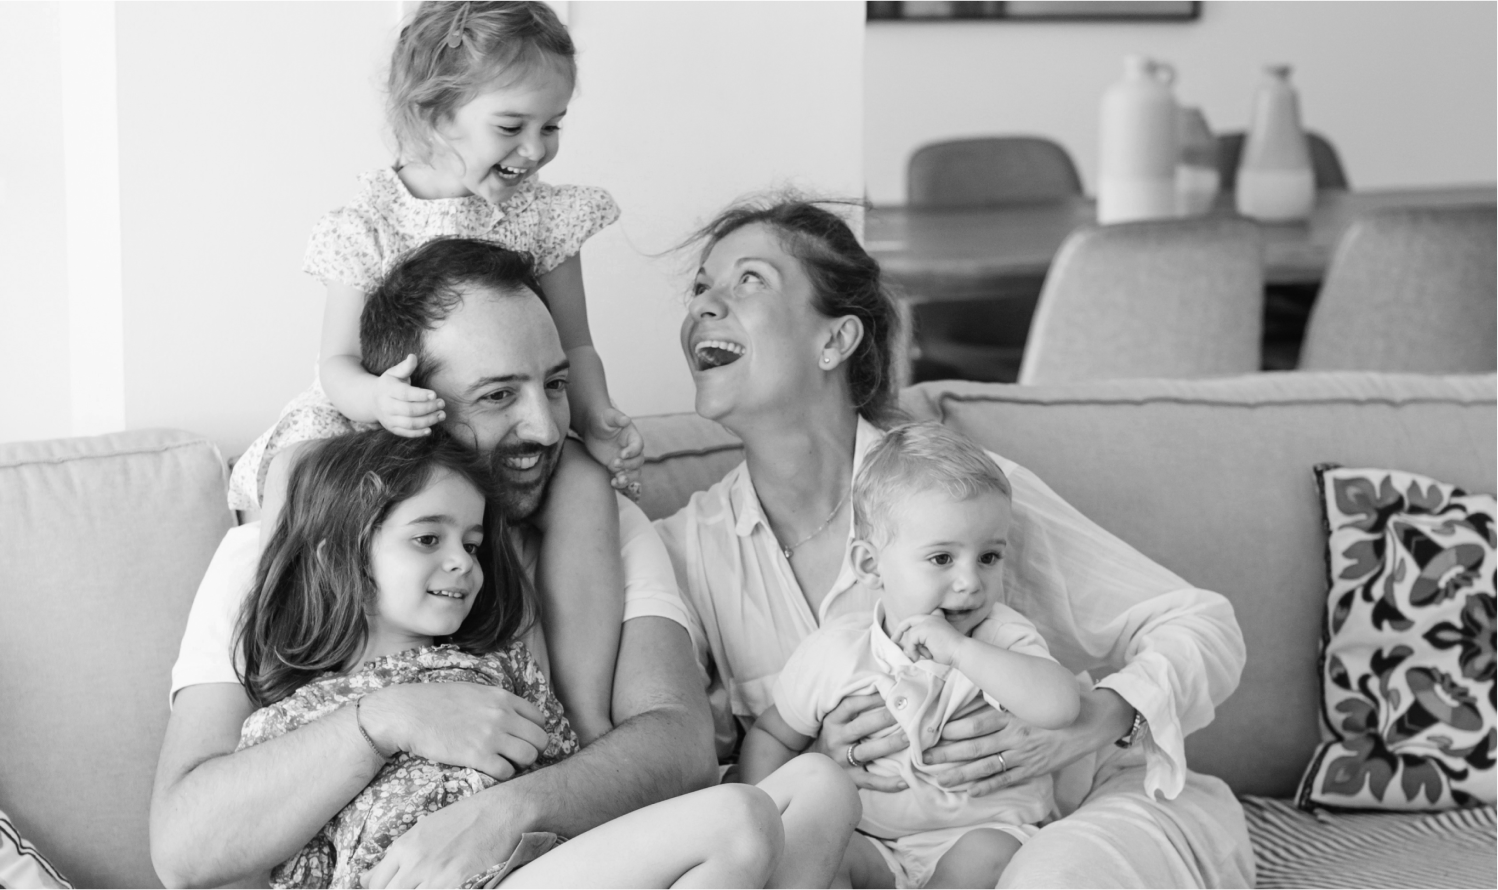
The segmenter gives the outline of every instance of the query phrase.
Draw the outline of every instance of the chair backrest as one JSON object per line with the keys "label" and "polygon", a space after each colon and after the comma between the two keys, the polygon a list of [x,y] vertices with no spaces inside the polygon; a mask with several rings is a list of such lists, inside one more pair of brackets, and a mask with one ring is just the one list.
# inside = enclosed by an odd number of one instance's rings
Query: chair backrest
{"label": "chair backrest", "polygon": [[975,207],[1052,200],[1082,193],[1081,181],[1071,158],[1059,144],[1041,137],[1005,136],[943,141],[922,146],[910,158],[907,179],[907,204],[914,207]]}
{"label": "chair backrest", "polygon": [[1260,366],[1263,299],[1262,245],[1257,225],[1235,217],[1185,220],[1165,220],[1085,227],[1069,235],[1049,269],[1027,340],[1018,382],[1039,383],[1138,377],[1199,377],[1256,372]]}
{"label": "chair backrest", "polygon": [[1340,240],[1310,316],[1301,353],[1301,370],[1365,370],[1440,374],[1493,372],[1498,365],[1495,325],[1498,321],[1498,270],[1494,205],[1470,207],[1378,210],[1355,220]]}
{"label": "chair backrest", "polygon": [[[1315,132],[1307,131],[1307,140],[1310,153],[1314,181],[1316,189],[1349,189],[1349,183],[1338,153],[1335,148],[1326,138]],[[1242,131],[1224,132],[1218,136],[1218,165],[1221,187],[1225,192],[1234,189],[1245,138]]]}

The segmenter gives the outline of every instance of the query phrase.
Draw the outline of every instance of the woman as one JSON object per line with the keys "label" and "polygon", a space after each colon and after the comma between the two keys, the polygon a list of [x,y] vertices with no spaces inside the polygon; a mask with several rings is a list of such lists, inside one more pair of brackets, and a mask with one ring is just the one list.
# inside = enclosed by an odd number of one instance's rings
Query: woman
{"label": "woman", "polygon": [[[896,414],[894,371],[899,334],[898,313],[873,261],[837,215],[792,197],[732,206],[697,234],[705,244],[680,338],[696,385],[696,412],[723,425],[744,440],[746,462],[657,526],[671,554],[684,598],[695,613],[694,647],[710,679],[721,761],[730,755],[737,733],[768,707],[776,675],[801,639],[831,616],[871,610],[875,596],[857,584],[845,553],[853,530],[847,496],[862,455]],[[1014,485],[1014,523],[1005,575],[1008,603],[1036,623],[1063,665],[1104,678],[1084,692],[1081,716],[1068,728],[1044,731],[990,709],[948,725],[932,761],[965,763],[947,774],[952,784],[976,780],[970,793],[979,794],[1057,770],[1057,795],[1065,817],[1045,828],[1018,853],[1004,874],[1004,886],[1252,886],[1255,870],[1241,810],[1224,782],[1186,770],[1183,742],[1235,688],[1245,658],[1242,638],[1226,599],[1192,587],[1083,517],[1026,469],[995,455]],[[815,748],[845,764],[864,793],[892,790],[859,767],[905,745],[903,737],[867,738],[895,721],[877,696],[849,698],[829,717]]]}

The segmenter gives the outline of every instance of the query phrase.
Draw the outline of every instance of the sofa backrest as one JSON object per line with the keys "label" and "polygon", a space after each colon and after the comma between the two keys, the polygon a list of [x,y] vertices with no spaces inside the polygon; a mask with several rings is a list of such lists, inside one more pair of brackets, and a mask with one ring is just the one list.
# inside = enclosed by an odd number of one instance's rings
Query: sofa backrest
{"label": "sofa backrest", "polygon": [[[1311,467],[1321,462],[1409,470],[1476,491],[1495,490],[1495,377],[1287,373],[1204,380],[1134,380],[1042,386],[940,382],[922,384],[904,391],[901,404],[918,419],[937,419],[1033,471],[1087,516],[1195,585],[1223,593],[1233,603],[1249,652],[1240,687],[1220,709],[1213,723],[1187,740],[1191,767],[1223,778],[1239,793],[1289,796],[1319,739],[1316,664],[1326,587],[1325,541]],[[742,459],[732,437],[714,424],[679,416],[640,420],[649,452],[644,479],[649,513],[667,515]]]}
{"label": "sofa backrest", "polygon": [[233,521],[225,501],[226,477],[223,459],[209,440],[177,431],[145,430],[95,437],[0,445],[0,806],[32,843],[78,886],[160,886],[150,861],[147,825],[154,770],[167,718],[171,669],[195,590],[218,543]]}

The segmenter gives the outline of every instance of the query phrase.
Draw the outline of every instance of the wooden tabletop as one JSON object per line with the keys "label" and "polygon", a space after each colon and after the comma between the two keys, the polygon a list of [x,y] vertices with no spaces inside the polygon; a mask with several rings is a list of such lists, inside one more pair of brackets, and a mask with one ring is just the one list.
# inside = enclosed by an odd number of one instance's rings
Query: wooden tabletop
{"label": "wooden tabletop", "polygon": [[[1091,199],[1078,197],[1058,202],[963,210],[943,210],[890,207],[871,209],[865,216],[866,247],[887,273],[912,298],[922,300],[963,299],[1004,292],[1006,287],[1041,279],[1064,239],[1076,228],[1095,221],[1095,205]],[[1262,225],[1267,283],[1313,283],[1321,281],[1336,242],[1352,219],[1366,210],[1387,207],[1430,207],[1496,203],[1498,192],[1493,185],[1368,191],[1322,190],[1308,222]],[[1232,194],[1222,195],[1213,214],[1232,214]]]}

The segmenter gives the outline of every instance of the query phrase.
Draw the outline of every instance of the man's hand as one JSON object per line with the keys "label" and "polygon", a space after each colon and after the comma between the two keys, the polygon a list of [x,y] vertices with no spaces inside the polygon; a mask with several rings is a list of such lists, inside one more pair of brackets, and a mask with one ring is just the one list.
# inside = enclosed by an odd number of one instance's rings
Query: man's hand
{"label": "man's hand", "polygon": [[506,859],[518,844],[523,830],[514,805],[490,805],[504,796],[505,786],[499,785],[425,816],[390,846],[378,864],[364,875],[363,884],[370,888],[401,887],[459,887],[467,879]]}
{"label": "man's hand", "polygon": [[417,367],[417,357],[409,354],[404,360],[388,369],[377,378],[374,408],[377,420],[386,430],[404,437],[417,437],[429,435],[432,428],[445,419],[444,402],[432,391],[411,386],[410,379]]}
{"label": "man's hand", "polygon": [[366,695],[360,710],[364,724],[380,751],[389,755],[402,750],[436,762],[471,767],[503,781],[519,770],[531,765],[548,744],[543,715],[535,705],[521,697],[500,688],[471,683],[402,684]]}
{"label": "man's hand", "polygon": [[848,752],[851,745],[856,761],[863,764],[906,748],[910,743],[902,730],[877,740],[869,737],[875,733],[895,725],[895,720],[878,694],[845,697],[823,720],[821,734],[808,750],[826,755],[842,766],[858,787],[885,792],[904,790],[908,785],[897,776],[880,776],[872,774],[860,766],[856,768],[849,763]]}

